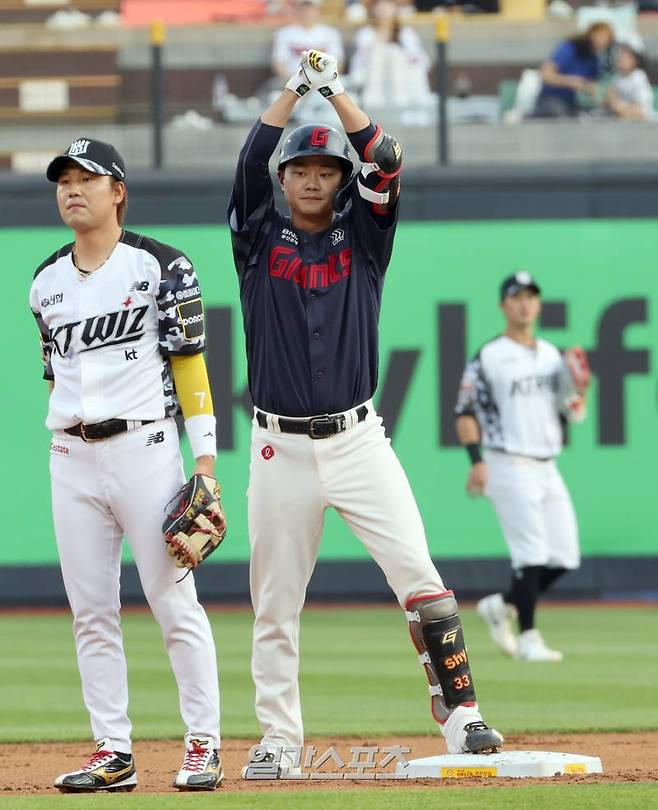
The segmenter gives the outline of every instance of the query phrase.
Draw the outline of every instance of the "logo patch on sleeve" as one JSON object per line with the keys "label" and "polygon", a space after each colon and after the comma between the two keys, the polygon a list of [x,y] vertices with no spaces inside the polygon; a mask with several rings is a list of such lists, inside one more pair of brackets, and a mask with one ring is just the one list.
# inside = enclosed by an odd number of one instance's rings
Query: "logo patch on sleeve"
{"label": "logo patch on sleeve", "polygon": [[179,304],[176,308],[178,313],[179,321],[183,331],[184,339],[188,341],[195,340],[203,337],[204,333],[204,318],[202,300],[198,298]]}

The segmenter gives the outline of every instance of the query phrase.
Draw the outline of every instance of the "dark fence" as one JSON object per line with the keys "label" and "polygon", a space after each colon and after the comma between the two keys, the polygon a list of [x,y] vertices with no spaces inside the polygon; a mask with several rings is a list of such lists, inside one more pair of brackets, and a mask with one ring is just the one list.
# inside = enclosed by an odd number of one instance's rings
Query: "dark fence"
{"label": "dark fence", "polygon": [[[557,168],[553,166],[408,169],[404,171],[404,188],[401,200],[401,218],[408,220],[473,220],[593,218],[645,218],[658,216],[658,166],[640,166],[633,164],[590,165]],[[224,224],[232,180],[230,170],[222,171],[197,171],[136,172],[131,175],[128,222],[137,225],[162,224]],[[53,187],[42,177],[0,174],[0,227],[30,227],[60,224],[55,204]],[[237,143],[229,161],[232,167],[239,147]]]}
{"label": "dark fence", "polygon": [[[583,600],[602,599],[655,601],[658,597],[658,557],[596,557],[584,559],[579,570],[571,572],[556,584],[548,598]],[[307,602],[355,602],[382,601],[394,603],[394,598],[381,571],[373,561],[319,561],[307,590]],[[0,567],[0,606],[5,608],[66,606],[67,602],[59,568],[55,566]],[[436,563],[444,581],[455,591],[461,600],[475,600],[493,591],[506,588],[509,580],[509,562],[502,559],[483,559],[467,560],[437,559]],[[197,590],[203,602],[234,603],[249,603],[248,563],[207,563],[195,572]],[[121,578],[123,604],[145,604],[136,568],[132,565],[124,565]]]}

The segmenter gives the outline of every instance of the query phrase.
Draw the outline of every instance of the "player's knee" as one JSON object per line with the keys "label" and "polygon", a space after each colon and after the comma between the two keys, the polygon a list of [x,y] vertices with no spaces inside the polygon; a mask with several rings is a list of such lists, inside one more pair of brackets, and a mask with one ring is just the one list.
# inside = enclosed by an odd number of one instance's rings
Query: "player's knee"
{"label": "player's knee", "polygon": [[102,637],[111,636],[119,626],[120,622],[120,612],[118,608],[108,608],[104,605],[92,606],[73,609],[74,621],[73,623],[75,636],[79,638],[86,637]]}
{"label": "player's knee", "polygon": [[[173,626],[179,621],[183,622],[190,613],[198,609],[202,609],[197,599],[195,589],[186,588],[181,589],[173,599],[171,592],[166,589],[155,589],[151,592],[148,588],[144,589],[146,598],[153,616],[161,626]],[[177,587],[184,585],[182,581]],[[193,582],[190,577],[190,585]]]}
{"label": "player's knee", "polygon": [[454,617],[458,612],[458,607],[457,602],[452,591],[446,591],[442,593],[423,596],[422,595],[413,597],[407,601],[406,606],[407,610],[418,613],[422,624]]}

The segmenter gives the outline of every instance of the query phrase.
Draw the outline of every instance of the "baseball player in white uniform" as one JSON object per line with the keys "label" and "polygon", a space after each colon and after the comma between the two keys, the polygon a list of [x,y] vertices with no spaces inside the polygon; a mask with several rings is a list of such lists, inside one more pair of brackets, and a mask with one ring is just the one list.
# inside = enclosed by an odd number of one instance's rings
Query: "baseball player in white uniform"
{"label": "baseball player in white uniform", "polygon": [[127,535],[147,601],[160,627],[178,686],[181,715],[186,728],[184,762],[173,783],[180,789],[213,789],[223,778],[219,754],[219,695],[215,648],[208,619],[198,600],[192,575],[179,582],[180,570],[167,552],[161,529],[167,503],[185,482],[174,415],[182,409],[198,472],[213,477],[216,452],[215,421],[204,358],[204,317],[198,281],[192,263],[177,249],[122,229],[126,205],[125,165],[119,153],[109,144],[81,137],[49,164],[46,177],[57,184],[57,204],[64,223],[74,231],[74,242],[59,249],[38,267],[30,292],[30,305],[40,330],[45,376],[51,388],[46,426],[52,431],[50,458],[53,518],[64,583],[74,619],[74,632],[84,700],[89,713],[97,750],[81,769],[58,776],[54,785],[63,791],[132,790],[138,782],[131,747],[126,664],[121,635],[119,586],[122,537]]}
{"label": "baseball player in white uniform", "polygon": [[[408,620],[411,636],[428,679],[433,712],[451,752],[482,753],[500,749],[502,737],[484,723],[479,712],[454,592],[447,590],[430,557],[422,521],[411,489],[372,403],[378,368],[378,323],[381,297],[396,230],[401,152],[399,144],[364,114],[344,91],[337,73],[335,57],[310,51],[278,97],[254,125],[240,154],[228,211],[246,335],[250,389],[254,403],[249,492],[250,578],[255,617],[252,668],[256,689],[256,710],[264,734],[254,767],[271,760],[273,778],[298,765],[285,749],[299,750],[304,740],[298,680],[300,615],[319,549],[326,510],[334,507],[382,568]],[[284,142],[278,157],[278,177],[290,209],[290,218],[277,210],[268,165],[298,100],[311,86],[332,103],[345,131],[313,123],[296,128]],[[347,137],[364,164],[354,175]]]}
{"label": "baseball player in white uniform", "polygon": [[[500,290],[500,306],[507,323],[504,334],[486,343],[466,367],[458,396],[456,425],[459,440],[467,449],[471,462],[466,491],[475,496],[483,494],[489,497],[500,521],[511,558],[512,580],[508,593],[487,596],[478,603],[477,610],[489,626],[494,643],[507,654],[526,661],[561,661],[562,653],[548,648],[535,624],[535,609],[539,596],[562,575],[579,567],[580,557],[576,518],[572,501],[554,460],[562,449],[564,420],[580,421],[584,416],[588,371],[582,350],[571,350],[563,356],[554,345],[533,335],[541,307],[539,286],[528,272],[521,271],[503,280]],[[515,635],[513,624],[517,617],[520,634]]]}
{"label": "baseball player in white uniform", "polygon": [[342,38],[339,30],[322,22],[321,15],[322,0],[294,0],[291,10],[295,12],[295,20],[275,31],[273,40],[272,67],[275,75],[282,79],[287,79],[290,74],[296,71],[303,51],[311,48],[331,53],[337,58],[340,68],[344,58]]}

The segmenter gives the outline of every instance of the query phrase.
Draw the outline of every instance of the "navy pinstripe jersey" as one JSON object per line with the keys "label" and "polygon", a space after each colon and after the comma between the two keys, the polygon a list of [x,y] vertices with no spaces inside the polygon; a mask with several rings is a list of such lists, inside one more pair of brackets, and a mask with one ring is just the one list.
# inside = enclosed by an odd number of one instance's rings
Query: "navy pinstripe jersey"
{"label": "navy pinstripe jersey", "polygon": [[[234,258],[238,275],[246,341],[250,393],[256,406],[268,412],[297,417],[344,411],[371,398],[376,388],[378,372],[378,325],[385,272],[390,259],[397,221],[397,203],[384,215],[374,213],[372,204],[359,195],[359,173],[352,178],[346,192],[347,204],[326,230],[314,235],[294,228],[289,218],[276,211],[268,162],[284,130],[257,121],[240,153],[229,211]],[[376,131],[372,126],[349,137],[358,152]]]}

